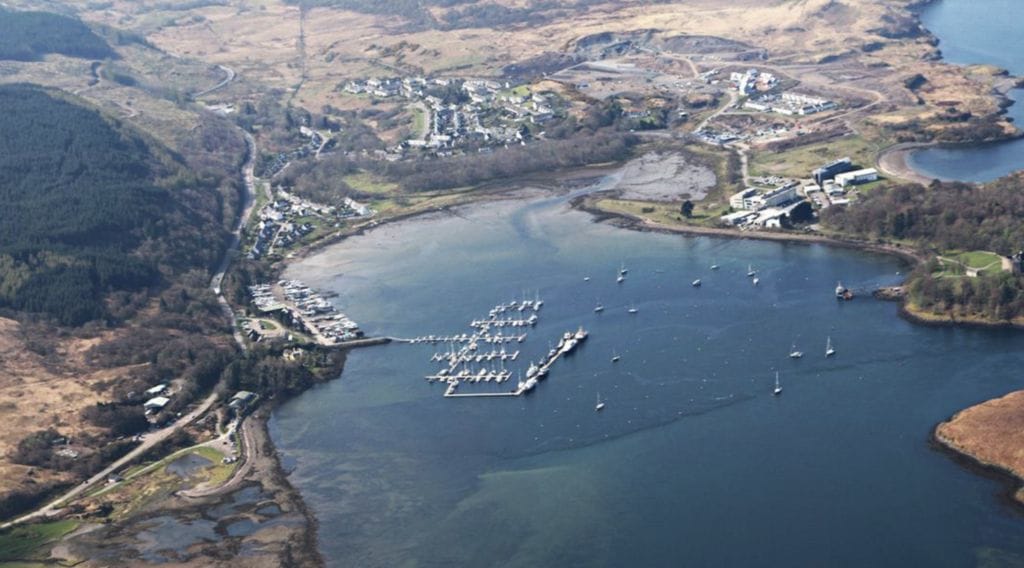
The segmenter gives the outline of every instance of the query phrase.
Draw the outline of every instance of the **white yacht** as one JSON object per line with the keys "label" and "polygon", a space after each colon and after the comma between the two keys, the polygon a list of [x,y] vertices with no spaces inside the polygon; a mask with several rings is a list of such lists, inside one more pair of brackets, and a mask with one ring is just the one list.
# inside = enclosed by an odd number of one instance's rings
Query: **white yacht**
{"label": "white yacht", "polygon": [[748,264],[748,271],[747,276],[750,277],[755,277],[757,273],[757,271],[752,267],[753,266]]}
{"label": "white yacht", "polygon": [[617,282],[620,283],[624,282],[625,278],[625,277],[623,274],[619,274],[616,279]]}
{"label": "white yacht", "polygon": [[610,361],[614,363],[617,362],[621,359],[620,355],[618,355],[613,349],[613,355]]}
{"label": "white yacht", "polygon": [[628,269],[625,266],[623,262],[620,266],[619,273],[620,275],[624,276],[628,273]]}
{"label": "white yacht", "polygon": [[836,352],[831,342],[831,340],[830,335],[827,339],[827,344],[825,354],[826,357],[830,357],[834,355]]}
{"label": "white yacht", "polygon": [[775,386],[773,391],[773,395],[777,396],[782,393],[782,388],[780,382],[779,376],[779,372],[777,370],[775,378]]}
{"label": "white yacht", "polygon": [[635,307],[635,305],[631,305],[628,309],[628,313],[633,314],[634,314],[638,313],[638,308]]}
{"label": "white yacht", "polygon": [[578,342],[584,340],[588,337],[588,333],[581,325],[575,333],[574,337]]}
{"label": "white yacht", "polygon": [[697,279],[692,282],[692,286],[695,287],[700,287],[702,283],[700,279]]}
{"label": "white yacht", "polygon": [[599,313],[604,311],[604,307],[600,302],[594,307],[594,312]]}
{"label": "white yacht", "polygon": [[718,270],[720,267],[717,263],[716,264],[712,264],[710,268],[712,270]]}
{"label": "white yacht", "polygon": [[797,350],[795,343],[794,343],[789,354],[789,357],[793,359],[797,359],[802,358],[804,354],[803,353],[802,351]]}
{"label": "white yacht", "polygon": [[597,402],[595,406],[595,411],[601,411],[605,406],[605,404],[601,399],[599,391],[597,394]]}
{"label": "white yacht", "polygon": [[752,280],[752,282],[754,286],[758,286],[759,282],[759,278],[755,277]]}

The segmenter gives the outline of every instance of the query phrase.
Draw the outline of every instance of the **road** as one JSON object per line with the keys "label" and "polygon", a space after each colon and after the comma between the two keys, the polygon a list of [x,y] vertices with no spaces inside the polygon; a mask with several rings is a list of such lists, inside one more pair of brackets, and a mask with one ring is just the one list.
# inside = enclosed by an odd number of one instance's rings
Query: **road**
{"label": "road", "polygon": [[[217,392],[212,392],[197,407],[170,425],[160,430],[145,435],[141,443],[125,455],[88,479],[43,507],[33,512],[17,518],[0,526],[0,530],[25,522],[50,517],[60,510],[59,504],[73,500],[97,484],[105,480],[116,471],[140,457],[149,450],[163,441],[207,412],[218,399]],[[256,181],[254,170],[256,151],[255,141],[248,132],[244,132],[247,145],[247,158],[242,167],[245,189],[244,206],[233,232],[232,242],[225,251],[217,270],[211,280],[210,285],[231,323],[235,339],[243,351],[247,348],[243,338],[237,328],[233,311],[221,292],[221,286],[224,276],[239,248],[242,230],[246,225],[253,209]]]}
{"label": "road", "polygon": [[231,242],[225,252],[218,267],[210,281],[210,288],[216,295],[221,307],[232,326],[232,333],[236,342],[243,351],[247,349],[244,338],[235,323],[235,315],[229,304],[223,296],[221,286],[225,275],[232,261],[238,253],[240,248],[242,232],[248,223],[255,205],[256,179],[254,172],[257,151],[254,138],[248,132],[243,131],[247,147],[247,157],[242,169],[245,192],[243,199],[243,208],[232,234]]}
{"label": "road", "polygon": [[220,89],[226,86],[234,80],[236,76],[235,70],[223,65],[217,65],[225,74],[225,78],[219,83],[207,89],[193,94],[191,98],[195,99],[201,97]]}
{"label": "road", "polygon": [[16,524],[37,519],[43,519],[53,515],[60,510],[59,504],[74,499],[97,484],[105,480],[114,472],[137,459],[153,447],[167,439],[181,428],[189,424],[208,410],[217,401],[217,393],[212,393],[190,412],[180,418],[170,426],[146,435],[141,443],[127,454],[114,462],[104,469],[40,509],[1,525],[0,529],[5,529]]}
{"label": "road", "polygon": [[734,91],[729,91],[730,101],[710,115],[703,121],[698,126],[693,132],[699,132],[706,129],[707,125],[712,121],[732,108],[738,101],[738,94]]}

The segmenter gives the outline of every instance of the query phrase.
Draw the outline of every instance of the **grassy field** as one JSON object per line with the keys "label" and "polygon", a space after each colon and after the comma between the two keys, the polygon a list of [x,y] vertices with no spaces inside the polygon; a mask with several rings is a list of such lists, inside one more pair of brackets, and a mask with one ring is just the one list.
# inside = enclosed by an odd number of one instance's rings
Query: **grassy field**
{"label": "grassy field", "polygon": [[[344,177],[343,180],[347,185],[358,192],[375,195],[388,195],[397,192],[399,188],[396,184],[384,180],[372,174],[363,172],[365,173],[353,174]],[[422,112],[417,115],[422,117]]]}
{"label": "grassy field", "polygon": [[426,114],[421,108],[414,106],[409,109],[413,116],[413,123],[412,127],[413,135],[418,137],[424,130],[426,126]]}
{"label": "grassy field", "polygon": [[[47,523],[43,523],[17,527],[5,533],[0,533],[0,566],[7,568],[14,566],[30,566],[35,565],[24,561],[39,560],[45,560],[46,556],[37,552],[45,545],[54,542],[77,528],[79,522],[71,519]],[[7,564],[13,561],[23,561],[16,564]]]}
{"label": "grassy field", "polygon": [[838,158],[849,157],[860,167],[874,167],[875,159],[881,147],[875,143],[858,136],[848,136],[822,143],[809,145],[778,153],[765,151],[759,151],[753,154],[750,164],[750,172],[752,176],[777,175],[796,178],[809,178],[813,170]]}
{"label": "grassy field", "polygon": [[964,252],[952,251],[939,257],[940,270],[935,274],[946,277],[955,277],[966,276],[970,272],[980,274],[995,274],[1002,271],[1002,257],[998,254],[986,251],[970,251]]}
{"label": "grassy field", "polygon": [[278,323],[272,320],[266,319],[260,319],[256,321],[258,321],[261,329],[266,330],[274,331],[280,328]]}
{"label": "grassy field", "polygon": [[713,226],[720,215],[716,214],[696,211],[690,219],[683,218],[677,204],[613,199],[600,199],[592,203],[597,208],[606,212],[617,213],[647,219],[656,223],[667,225],[684,225]]}

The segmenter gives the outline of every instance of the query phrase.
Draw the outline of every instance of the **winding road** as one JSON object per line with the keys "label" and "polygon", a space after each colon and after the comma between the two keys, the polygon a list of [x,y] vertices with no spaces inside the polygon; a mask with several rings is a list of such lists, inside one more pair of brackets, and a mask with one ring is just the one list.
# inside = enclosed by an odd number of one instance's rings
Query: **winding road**
{"label": "winding road", "polygon": [[222,70],[225,74],[225,78],[219,83],[209,88],[193,94],[191,98],[195,99],[201,97],[218,90],[226,86],[234,80],[236,76],[235,70],[223,65],[218,65],[218,68]]}

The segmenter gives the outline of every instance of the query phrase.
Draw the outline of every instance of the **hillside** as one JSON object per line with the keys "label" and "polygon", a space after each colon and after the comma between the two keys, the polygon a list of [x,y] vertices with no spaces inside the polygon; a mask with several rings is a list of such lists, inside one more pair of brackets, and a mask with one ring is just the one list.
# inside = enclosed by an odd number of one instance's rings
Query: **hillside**
{"label": "hillside", "polygon": [[0,211],[0,307],[48,315],[64,325],[77,325],[91,320],[112,317],[111,296],[117,292],[131,292],[160,285],[166,276],[194,268],[207,268],[216,260],[225,240],[219,217],[221,209],[219,194],[190,177],[180,163],[164,152],[155,152],[142,138],[106,120],[96,111],[74,104],[31,85],[0,86],[0,141],[0,197],[5,205]]}
{"label": "hillside", "polygon": [[54,13],[30,11],[9,11],[0,7],[0,60],[32,61],[37,60],[48,54],[60,54],[72,57],[92,59],[110,58],[116,55],[107,43],[91,31],[89,27],[76,19]]}

